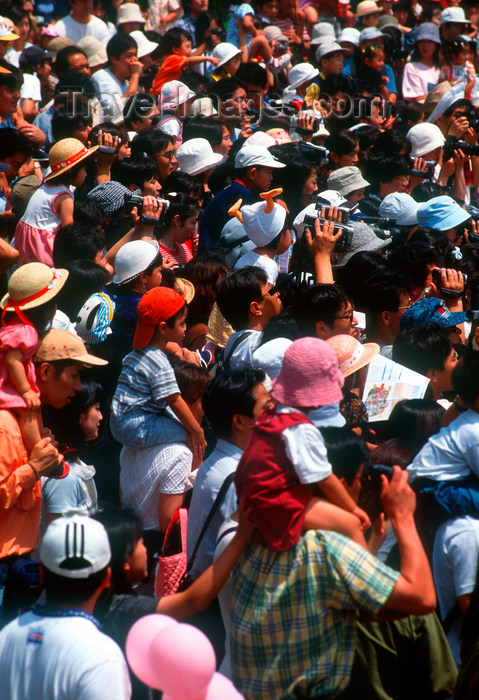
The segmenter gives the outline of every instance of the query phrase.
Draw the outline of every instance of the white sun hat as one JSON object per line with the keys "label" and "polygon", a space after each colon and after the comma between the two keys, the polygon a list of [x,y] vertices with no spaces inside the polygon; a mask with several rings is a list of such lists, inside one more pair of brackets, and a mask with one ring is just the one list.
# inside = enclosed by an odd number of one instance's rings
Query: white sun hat
{"label": "white sun hat", "polygon": [[117,27],[123,24],[133,22],[138,22],[144,24],[146,21],[144,17],[142,16],[140,8],[136,3],[127,2],[119,6],[117,13],[117,21],[116,25]]}
{"label": "white sun hat", "polygon": [[226,42],[221,42],[214,48],[212,53],[213,57],[218,58],[220,63],[214,68],[219,69],[230,60],[236,56],[242,54],[241,50],[233,44]]}
{"label": "white sun hat", "polygon": [[[295,89],[307,82],[309,82],[319,74],[319,71],[313,67],[310,63],[299,63],[290,70],[288,77],[291,89]],[[339,50],[342,50],[341,46]]]}
{"label": "white sun hat", "polygon": [[177,80],[173,80],[164,84],[158,97],[158,107],[161,109],[172,109],[196,97],[196,93],[191,90],[183,83]]}
{"label": "white sun hat", "polygon": [[179,165],[179,170],[187,173],[193,176],[204,172],[218,165],[226,159],[226,155],[215,153],[212,149],[210,144],[205,138],[193,138],[184,142],[178,149],[176,153],[176,157]]}
{"label": "white sun hat", "polygon": [[130,36],[136,41],[137,45],[137,54],[140,59],[150,54],[158,48],[158,44],[153,42],[148,39],[142,31],[137,30],[130,33]]}

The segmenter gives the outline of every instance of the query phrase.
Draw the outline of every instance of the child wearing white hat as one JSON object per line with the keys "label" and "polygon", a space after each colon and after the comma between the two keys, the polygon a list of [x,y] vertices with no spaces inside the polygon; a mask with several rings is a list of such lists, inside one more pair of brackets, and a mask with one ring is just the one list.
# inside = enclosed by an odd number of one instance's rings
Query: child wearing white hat
{"label": "child wearing white hat", "polygon": [[246,235],[257,246],[239,258],[235,264],[235,270],[247,266],[256,266],[261,268],[265,271],[269,284],[274,285],[278,275],[278,265],[274,258],[286,252],[291,244],[291,224],[287,219],[287,213],[285,207],[278,204],[273,201],[274,196],[281,194],[282,190],[278,189],[263,193],[260,196],[264,201],[249,205],[245,205],[240,211],[241,199],[229,210],[230,214],[235,216],[242,222]]}

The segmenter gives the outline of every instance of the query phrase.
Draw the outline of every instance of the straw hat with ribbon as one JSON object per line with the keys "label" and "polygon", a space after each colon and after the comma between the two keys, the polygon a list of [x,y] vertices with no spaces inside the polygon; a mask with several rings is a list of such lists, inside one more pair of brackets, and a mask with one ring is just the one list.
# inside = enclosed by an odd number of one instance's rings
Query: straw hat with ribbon
{"label": "straw hat with ribbon", "polygon": [[8,285],[8,293],[1,299],[0,306],[2,313],[2,325],[6,313],[13,310],[24,323],[32,325],[22,312],[44,304],[57,295],[64,285],[69,273],[64,269],[58,269],[52,268],[42,263],[34,262],[20,266],[11,276]]}
{"label": "straw hat with ribbon", "polygon": [[87,149],[82,142],[74,138],[66,138],[53,145],[49,153],[49,160],[51,168],[51,173],[45,177],[45,181],[48,181],[67,171],[94,153],[100,147],[97,145]]}

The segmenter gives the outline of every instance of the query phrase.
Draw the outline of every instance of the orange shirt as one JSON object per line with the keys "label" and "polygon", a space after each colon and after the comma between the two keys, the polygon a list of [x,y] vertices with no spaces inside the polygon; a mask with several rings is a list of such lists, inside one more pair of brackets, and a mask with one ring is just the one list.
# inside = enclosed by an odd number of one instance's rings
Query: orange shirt
{"label": "orange shirt", "polygon": [[178,80],[180,76],[187,58],[184,56],[173,54],[171,54],[166,56],[158,71],[152,86],[151,91],[152,95],[157,95],[160,91],[164,84],[173,80]]}
{"label": "orange shirt", "polygon": [[28,460],[28,453],[24,445],[19,425],[13,414],[6,410],[0,410],[0,558],[27,553],[33,551],[38,543],[41,509],[41,482],[36,480],[33,470],[26,464]]}

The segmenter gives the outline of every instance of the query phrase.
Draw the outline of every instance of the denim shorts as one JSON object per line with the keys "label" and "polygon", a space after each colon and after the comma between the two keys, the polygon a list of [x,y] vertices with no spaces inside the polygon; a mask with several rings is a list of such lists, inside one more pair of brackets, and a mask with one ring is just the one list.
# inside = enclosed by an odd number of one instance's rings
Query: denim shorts
{"label": "denim shorts", "polygon": [[112,413],[110,419],[110,427],[114,438],[124,446],[151,447],[157,445],[173,443],[186,443],[187,432],[183,425],[172,416],[170,417],[166,412],[160,413],[153,413],[132,411],[118,417]]}

